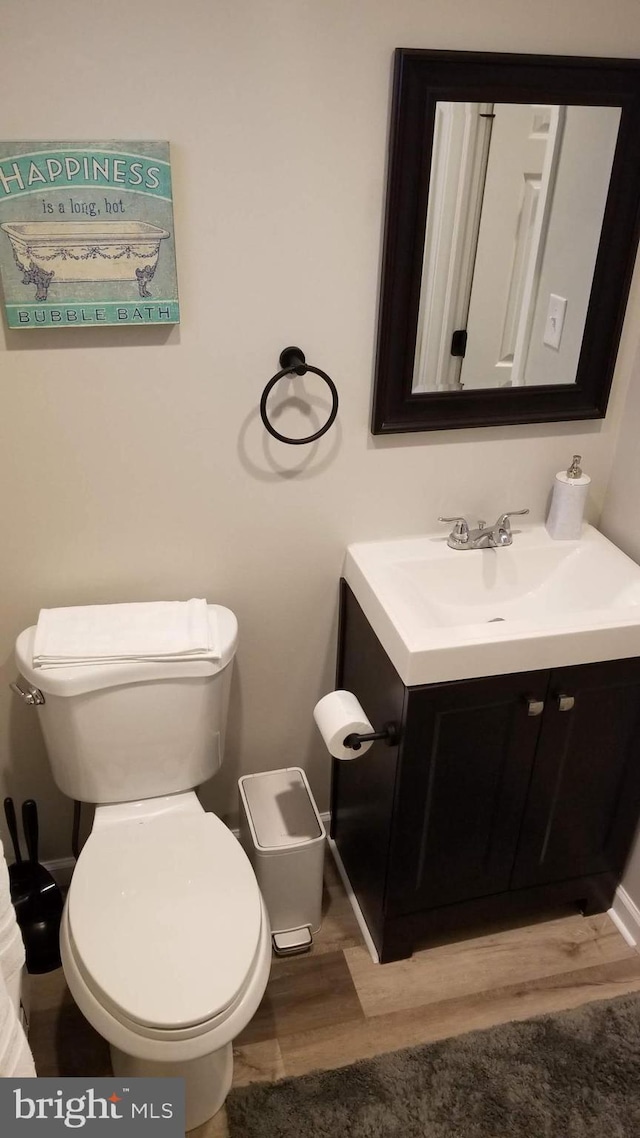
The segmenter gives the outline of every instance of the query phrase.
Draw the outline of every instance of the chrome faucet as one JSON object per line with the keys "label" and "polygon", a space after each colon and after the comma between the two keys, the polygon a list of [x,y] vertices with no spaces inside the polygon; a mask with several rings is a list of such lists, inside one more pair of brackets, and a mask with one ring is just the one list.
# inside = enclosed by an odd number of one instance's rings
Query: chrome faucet
{"label": "chrome faucet", "polygon": [[453,523],[453,528],[448,537],[447,543],[450,548],[457,550],[464,550],[505,547],[512,544],[513,537],[509,519],[513,516],[527,515],[530,509],[517,510],[501,514],[493,526],[487,526],[485,522],[480,520],[476,529],[470,529],[467,520],[463,517],[441,517],[437,520],[446,523]]}

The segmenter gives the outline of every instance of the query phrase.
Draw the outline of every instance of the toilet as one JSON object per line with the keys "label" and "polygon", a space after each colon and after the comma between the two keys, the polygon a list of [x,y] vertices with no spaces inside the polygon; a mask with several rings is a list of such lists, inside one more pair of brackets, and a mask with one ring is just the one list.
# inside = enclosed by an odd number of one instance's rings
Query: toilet
{"label": "toilet", "polygon": [[217,816],[204,810],[193,789],[217,772],[222,760],[232,666],[237,644],[237,621],[231,610],[210,604],[206,612],[216,624],[221,659],[98,664],[45,669],[32,667],[35,626],[20,633],[16,646],[17,667],[30,689],[25,695],[37,708],[54,779],[63,793],[75,799],[96,804],[94,825],[78,859],[65,905],[61,929],[61,956],[68,987],[85,1017],[109,1043],[115,1076],[182,1076],[186,1083],[187,1130],[202,1124],[222,1106],[232,1081],[232,1041],[254,1016],[266,987],[271,963],[271,942],[268,916],[252,868],[239,842]]}

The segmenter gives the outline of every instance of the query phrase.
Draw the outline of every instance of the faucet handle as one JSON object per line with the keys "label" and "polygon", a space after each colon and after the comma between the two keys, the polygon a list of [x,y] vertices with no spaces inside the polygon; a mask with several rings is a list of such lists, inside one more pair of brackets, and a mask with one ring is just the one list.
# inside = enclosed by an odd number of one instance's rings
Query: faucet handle
{"label": "faucet handle", "polygon": [[509,519],[513,516],[520,516],[529,514],[530,510],[528,508],[520,510],[505,512],[499,518],[497,524],[498,526],[507,527],[509,526]]}
{"label": "faucet handle", "polygon": [[453,523],[454,528],[451,532],[450,537],[456,539],[458,543],[463,544],[467,542],[469,537],[469,527],[466,518],[457,516],[455,517],[444,517],[440,516],[437,521],[444,523]]}

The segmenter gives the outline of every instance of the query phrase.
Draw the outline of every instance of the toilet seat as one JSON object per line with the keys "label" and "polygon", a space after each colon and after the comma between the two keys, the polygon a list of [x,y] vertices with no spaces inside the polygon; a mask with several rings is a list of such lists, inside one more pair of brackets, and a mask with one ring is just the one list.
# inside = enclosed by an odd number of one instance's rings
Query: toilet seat
{"label": "toilet seat", "polygon": [[70,947],[87,986],[114,1017],[144,1035],[197,1036],[234,1012],[253,973],[263,931],[262,904],[254,872],[238,841],[215,815],[202,812],[133,817],[94,829],[80,855],[66,902]]}

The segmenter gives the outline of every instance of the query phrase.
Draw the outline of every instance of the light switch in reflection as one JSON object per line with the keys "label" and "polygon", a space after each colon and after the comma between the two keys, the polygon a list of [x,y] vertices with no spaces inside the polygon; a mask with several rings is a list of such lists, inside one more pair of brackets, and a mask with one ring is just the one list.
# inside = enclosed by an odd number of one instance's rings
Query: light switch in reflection
{"label": "light switch in reflection", "polygon": [[566,311],[567,299],[554,294],[550,294],[543,339],[544,344],[557,350],[560,346]]}

